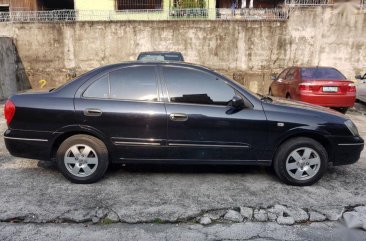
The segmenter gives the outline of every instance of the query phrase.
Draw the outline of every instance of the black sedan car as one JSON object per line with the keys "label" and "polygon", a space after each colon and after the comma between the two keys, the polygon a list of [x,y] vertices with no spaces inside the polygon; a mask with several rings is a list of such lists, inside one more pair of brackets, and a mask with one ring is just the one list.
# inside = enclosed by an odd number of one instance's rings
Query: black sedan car
{"label": "black sedan car", "polygon": [[5,106],[5,112],[8,128],[4,134],[6,147],[13,156],[44,160],[54,160],[65,177],[76,183],[91,183],[101,179],[110,163],[148,163],[253,165],[272,166],[278,176],[283,182],[294,185],[311,185],[320,179],[325,172],[329,161],[336,165],[352,164],[357,161],[364,146],[364,142],[353,122],[344,115],[320,107],[256,96],[233,81],[216,72],[201,66],[176,62],[129,62],[97,68],[50,92],[21,94],[10,97]]}

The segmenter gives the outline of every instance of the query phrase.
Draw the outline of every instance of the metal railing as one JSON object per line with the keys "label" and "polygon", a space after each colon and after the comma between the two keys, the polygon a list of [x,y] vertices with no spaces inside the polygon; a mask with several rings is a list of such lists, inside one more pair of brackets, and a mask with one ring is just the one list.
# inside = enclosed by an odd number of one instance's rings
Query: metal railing
{"label": "metal railing", "polygon": [[230,9],[219,9],[195,8],[189,9],[185,8],[177,9],[163,10],[153,10],[149,9],[139,10],[123,10],[119,11],[99,10],[87,10],[83,11],[69,10],[41,11],[22,11],[0,12],[0,22],[59,22],[82,21],[112,21],[135,20],[207,20],[215,20],[219,19],[226,20],[242,20],[251,21],[256,20],[269,21],[288,20],[288,11],[283,9]]}
{"label": "metal railing", "polygon": [[324,5],[322,6],[333,5],[334,3],[334,1],[332,0],[285,0],[285,5],[296,6],[315,6]]}

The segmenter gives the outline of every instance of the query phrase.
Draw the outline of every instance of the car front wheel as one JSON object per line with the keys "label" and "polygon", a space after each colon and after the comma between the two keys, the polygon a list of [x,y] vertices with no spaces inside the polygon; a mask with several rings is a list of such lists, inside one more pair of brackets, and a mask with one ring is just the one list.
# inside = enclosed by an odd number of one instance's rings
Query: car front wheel
{"label": "car front wheel", "polygon": [[294,138],[287,141],[280,146],[274,158],[274,169],[278,177],[287,184],[299,186],[307,186],[316,183],[324,174],[327,168],[328,162],[328,158],[327,153],[323,146],[318,142],[310,138],[302,137]]}
{"label": "car front wheel", "polygon": [[60,146],[57,152],[57,164],[60,171],[66,178],[75,183],[86,184],[95,182],[101,179],[105,173],[108,167],[108,152],[106,147],[102,141],[92,136],[86,135],[74,135],[65,140]]}

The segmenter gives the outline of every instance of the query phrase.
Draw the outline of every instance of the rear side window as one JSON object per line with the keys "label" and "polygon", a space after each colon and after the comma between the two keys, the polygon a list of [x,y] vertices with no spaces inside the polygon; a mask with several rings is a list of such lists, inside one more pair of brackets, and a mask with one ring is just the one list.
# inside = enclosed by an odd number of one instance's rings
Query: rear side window
{"label": "rear side window", "polygon": [[301,72],[302,79],[307,80],[325,80],[323,79],[330,80],[346,80],[346,77],[341,73],[337,70],[333,68],[303,68],[302,67]]}
{"label": "rear side window", "polygon": [[139,66],[137,67],[128,67],[113,71],[97,80],[92,84],[88,88],[83,95],[84,97],[95,98],[104,98],[126,100],[149,101],[158,101],[158,93],[157,82],[155,72],[155,68],[152,66]]}
{"label": "rear side window", "polygon": [[154,67],[150,66],[148,67],[135,67],[125,68],[120,70],[114,71],[110,73],[110,98],[117,99],[133,100],[146,101],[158,101],[157,82],[155,75],[155,71]]}
{"label": "rear side window", "polygon": [[235,94],[234,89],[227,85],[225,82],[214,75],[203,71],[189,68],[163,67],[164,77],[167,85],[168,93],[171,102],[200,104],[217,105],[224,105],[226,106]]}
{"label": "rear side window", "polygon": [[109,96],[109,87],[108,74],[100,78],[90,85],[83,95],[84,97],[93,98],[108,98]]}

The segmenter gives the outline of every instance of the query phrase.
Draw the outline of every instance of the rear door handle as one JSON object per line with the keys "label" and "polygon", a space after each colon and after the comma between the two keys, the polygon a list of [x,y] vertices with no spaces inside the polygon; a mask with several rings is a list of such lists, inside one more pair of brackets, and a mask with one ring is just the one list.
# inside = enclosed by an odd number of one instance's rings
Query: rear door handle
{"label": "rear door handle", "polygon": [[170,115],[170,120],[175,121],[179,121],[183,122],[188,120],[188,115],[183,113],[173,113],[171,114]]}
{"label": "rear door handle", "polygon": [[102,115],[102,111],[98,109],[89,108],[84,110],[84,115],[87,116],[100,116]]}

